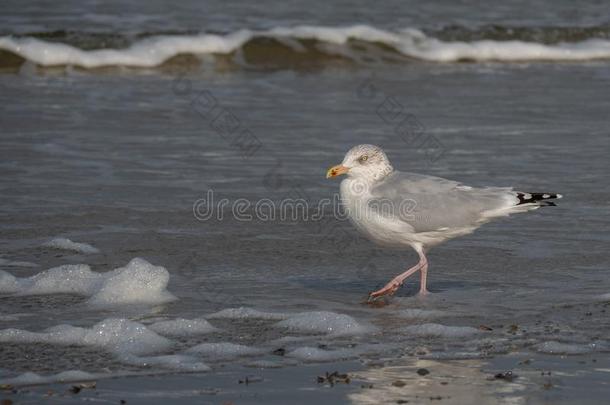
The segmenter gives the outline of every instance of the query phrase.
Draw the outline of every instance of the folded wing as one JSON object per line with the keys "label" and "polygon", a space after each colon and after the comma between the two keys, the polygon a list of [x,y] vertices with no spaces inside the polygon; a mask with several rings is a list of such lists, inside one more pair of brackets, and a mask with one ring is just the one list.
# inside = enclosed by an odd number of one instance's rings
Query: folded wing
{"label": "folded wing", "polygon": [[450,229],[473,228],[495,217],[507,215],[513,212],[524,211],[538,207],[534,205],[515,209],[520,202],[516,192],[511,188],[501,188],[497,187],[477,188],[465,186],[457,182],[437,177],[395,171],[373,187],[371,191],[373,197],[369,202],[369,207],[384,216],[393,216],[396,220],[406,222],[416,233]]}

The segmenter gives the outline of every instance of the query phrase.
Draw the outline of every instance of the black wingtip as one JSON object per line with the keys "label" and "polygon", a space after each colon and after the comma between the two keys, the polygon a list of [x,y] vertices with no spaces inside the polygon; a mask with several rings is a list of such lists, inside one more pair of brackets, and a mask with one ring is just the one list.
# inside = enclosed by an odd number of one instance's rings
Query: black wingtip
{"label": "black wingtip", "polygon": [[540,203],[541,206],[556,206],[556,204],[547,200],[557,199],[561,199],[563,197],[561,194],[551,193],[535,193],[517,192],[517,197],[519,201],[518,205],[533,203]]}

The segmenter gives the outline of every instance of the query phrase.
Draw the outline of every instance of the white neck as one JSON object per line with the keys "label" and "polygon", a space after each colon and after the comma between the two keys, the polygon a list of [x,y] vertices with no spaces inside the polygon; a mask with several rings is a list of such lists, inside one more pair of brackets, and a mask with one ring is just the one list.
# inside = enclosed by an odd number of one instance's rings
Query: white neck
{"label": "white neck", "polygon": [[368,183],[372,183],[378,181],[382,179],[394,171],[393,167],[388,163],[383,163],[385,164],[381,164],[369,167],[360,167],[357,169],[353,169],[348,172],[348,177],[355,180]]}

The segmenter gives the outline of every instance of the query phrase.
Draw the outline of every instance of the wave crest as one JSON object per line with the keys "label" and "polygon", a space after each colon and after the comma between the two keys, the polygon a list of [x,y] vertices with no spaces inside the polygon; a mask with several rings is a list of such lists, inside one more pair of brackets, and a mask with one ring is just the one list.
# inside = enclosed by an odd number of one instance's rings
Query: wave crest
{"label": "wave crest", "polygon": [[[259,31],[245,29],[226,34],[206,33],[202,34],[140,35],[132,42],[123,37],[58,32],[19,37],[8,36],[0,37],[0,66],[9,67],[19,65],[26,60],[41,66],[76,66],[88,69],[112,66],[124,66],[138,68],[152,68],[164,65],[182,55],[226,57],[235,64],[262,66],[294,67],[333,63],[403,62],[417,60],[446,63],[468,61],[496,61],[505,62],[528,61],[580,61],[610,58],[610,30],[606,27],[596,27],[587,29],[565,28],[528,29],[524,28],[488,27],[472,30],[456,27],[448,27],[434,33],[428,33],[412,28],[395,31],[389,31],[365,25],[346,27],[326,27],[312,26],[280,27]],[[189,63],[202,61],[187,59]]]}

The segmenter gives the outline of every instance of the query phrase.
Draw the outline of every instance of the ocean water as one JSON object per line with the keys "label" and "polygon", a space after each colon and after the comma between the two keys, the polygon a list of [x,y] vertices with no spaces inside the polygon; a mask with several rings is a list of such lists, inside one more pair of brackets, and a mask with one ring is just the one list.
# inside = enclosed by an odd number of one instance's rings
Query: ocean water
{"label": "ocean water", "polygon": [[[97,398],[134,403],[171,400],[192,403],[374,403],[395,401],[461,403],[603,403],[610,393],[609,169],[610,31],[604,2],[518,2],[482,8],[475,4],[396,2],[373,5],[369,2],[258,3],[220,2],[58,2],[4,2],[0,6],[0,115],[0,382],[17,390],[0,390],[0,396],[34,404],[42,399],[64,404]],[[377,248],[321,200],[337,198],[339,182],[323,178],[328,167],[340,162],[348,149],[361,142],[381,145],[397,169],[446,177],[475,186],[512,186],[525,191],[563,193],[557,205],[499,220],[430,251],[429,296],[419,298],[417,275],[391,298],[371,307],[365,297],[418,260],[414,252]],[[307,201],[307,216],[282,218],[279,202],[292,198]],[[97,380],[97,390],[85,388],[78,395],[65,391],[76,382]],[[350,383],[324,375],[336,371],[349,374]]]}

